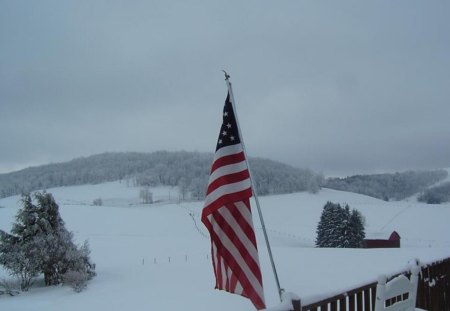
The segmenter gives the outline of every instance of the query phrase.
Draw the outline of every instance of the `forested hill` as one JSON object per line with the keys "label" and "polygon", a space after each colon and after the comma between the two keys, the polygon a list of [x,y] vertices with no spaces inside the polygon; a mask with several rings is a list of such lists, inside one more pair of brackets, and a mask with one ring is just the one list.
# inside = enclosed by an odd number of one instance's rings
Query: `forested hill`
{"label": "forested hill", "polygon": [[400,200],[425,190],[429,187],[446,178],[449,173],[445,170],[436,170],[432,171],[409,171],[403,172],[368,175],[357,175],[344,178],[328,178],[325,183],[324,187],[338,190],[358,193],[385,200]]}
{"label": "forested hill", "polygon": [[[213,157],[212,153],[182,152],[173,152],[162,151],[151,153],[106,153],[75,159],[69,162],[46,165],[24,169],[19,171],[0,175],[0,198],[36,190],[54,187],[87,184],[93,184],[110,181],[125,180],[136,186],[155,186],[160,185],[179,186],[181,190],[193,193],[199,198],[204,194]],[[299,169],[277,162],[265,159],[251,158],[250,162],[258,193],[263,194],[287,193],[299,191],[317,192],[323,182],[323,176],[306,169]]]}

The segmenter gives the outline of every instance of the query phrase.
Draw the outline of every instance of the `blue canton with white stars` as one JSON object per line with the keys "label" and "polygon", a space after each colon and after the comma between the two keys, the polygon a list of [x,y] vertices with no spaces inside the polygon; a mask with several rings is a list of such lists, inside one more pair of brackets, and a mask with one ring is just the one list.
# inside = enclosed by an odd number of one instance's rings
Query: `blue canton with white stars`
{"label": "blue canton with white stars", "polygon": [[223,147],[232,145],[240,143],[240,140],[235,116],[232,105],[230,100],[230,96],[228,93],[225,103],[223,111],[223,121],[219,135],[217,144],[216,151]]}

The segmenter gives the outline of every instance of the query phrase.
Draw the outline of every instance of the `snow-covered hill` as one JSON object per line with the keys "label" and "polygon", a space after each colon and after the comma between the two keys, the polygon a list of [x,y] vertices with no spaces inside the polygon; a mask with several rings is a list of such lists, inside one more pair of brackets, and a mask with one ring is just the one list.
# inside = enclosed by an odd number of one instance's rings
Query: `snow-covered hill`
{"label": "snow-covered hill", "polygon": [[[97,265],[98,276],[91,281],[84,292],[77,294],[68,287],[42,287],[39,282],[28,292],[15,297],[0,296],[0,310],[142,310],[252,310],[252,306],[247,299],[213,289],[214,279],[209,253],[210,243],[205,229],[199,220],[203,202],[191,202],[179,203],[177,189],[168,187],[152,189],[154,199],[162,202],[151,205],[139,204],[139,189],[117,182],[98,184],[49,189],[61,207],[61,213],[69,230],[73,231],[78,242],[89,239],[92,251],[92,259]],[[404,270],[412,260],[417,258],[425,262],[450,256],[450,203],[434,206],[409,201],[387,202],[357,194],[325,189],[316,194],[300,193],[264,197],[260,198],[262,209],[282,287],[299,295],[304,303],[362,284],[373,281],[382,273],[394,273]],[[402,237],[402,249],[314,249],[315,231],[323,206],[328,201],[346,203],[362,212],[366,220],[367,235],[388,235],[395,229]],[[254,207],[255,223],[262,266],[267,305],[275,305],[279,302],[277,292],[257,214]],[[20,205],[18,196],[0,199],[0,229],[9,230]],[[101,198],[104,206],[92,206],[92,200]],[[7,272],[0,269],[0,278],[8,278]]]}

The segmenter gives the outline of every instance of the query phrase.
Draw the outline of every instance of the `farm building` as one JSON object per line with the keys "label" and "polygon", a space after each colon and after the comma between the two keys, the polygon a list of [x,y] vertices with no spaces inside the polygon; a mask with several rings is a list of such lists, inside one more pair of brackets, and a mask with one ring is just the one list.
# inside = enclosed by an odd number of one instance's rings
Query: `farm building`
{"label": "farm building", "polygon": [[364,239],[363,246],[365,248],[400,248],[400,235],[395,231],[393,231],[389,237],[388,239]]}

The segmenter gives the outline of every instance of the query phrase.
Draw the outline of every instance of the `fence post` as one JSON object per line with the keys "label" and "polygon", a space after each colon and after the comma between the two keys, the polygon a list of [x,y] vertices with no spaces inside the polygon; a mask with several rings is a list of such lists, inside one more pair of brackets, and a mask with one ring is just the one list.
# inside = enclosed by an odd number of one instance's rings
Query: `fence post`
{"label": "fence post", "polygon": [[383,308],[384,310],[384,305],[386,300],[385,293],[385,289],[387,280],[386,276],[382,275],[378,277],[378,282],[376,290],[376,296],[375,311],[381,311]]}
{"label": "fence post", "polygon": [[447,260],[444,260],[443,265],[445,278],[444,279],[446,283],[445,288],[445,296],[446,300],[445,305],[446,310],[450,310],[450,261],[449,259],[445,259]]}
{"label": "fence post", "polygon": [[301,300],[299,299],[297,300],[292,300],[293,310],[291,311],[301,311]]}

